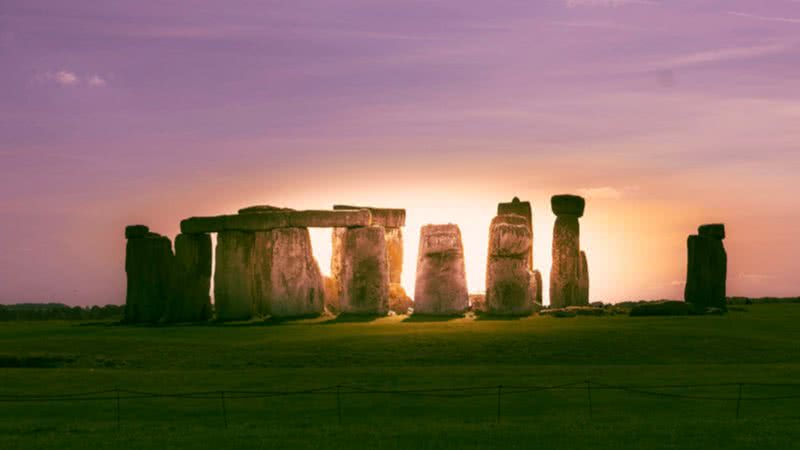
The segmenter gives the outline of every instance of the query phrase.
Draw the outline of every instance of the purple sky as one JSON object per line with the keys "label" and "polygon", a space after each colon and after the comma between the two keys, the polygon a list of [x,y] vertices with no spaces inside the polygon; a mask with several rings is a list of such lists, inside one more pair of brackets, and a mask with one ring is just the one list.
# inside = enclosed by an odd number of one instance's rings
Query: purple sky
{"label": "purple sky", "polygon": [[[124,224],[141,222],[173,237],[182,217],[229,212],[253,203],[322,208],[339,202],[408,207],[407,249],[415,253],[419,225],[432,221],[456,221],[465,233],[470,290],[482,290],[487,228],[496,204],[515,195],[534,201],[536,220],[535,259],[547,274],[552,217],[546,200],[554,193],[577,192],[590,201],[582,227],[592,275],[592,300],[680,297],[685,269],[685,237],[704,221],[725,221],[729,227],[730,293],[737,295],[798,295],[800,199],[800,1],[588,0],[392,2],[376,0],[276,1],[0,1],[0,302],[56,300],[76,304],[124,302]],[[413,293],[414,255],[407,255],[403,283]],[[325,235],[314,233],[323,268]]]}

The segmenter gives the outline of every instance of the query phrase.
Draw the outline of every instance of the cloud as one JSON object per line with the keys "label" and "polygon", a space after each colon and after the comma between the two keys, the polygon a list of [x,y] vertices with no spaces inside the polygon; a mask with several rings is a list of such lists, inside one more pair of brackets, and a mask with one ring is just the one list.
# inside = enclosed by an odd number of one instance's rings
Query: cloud
{"label": "cloud", "polygon": [[60,70],[56,72],[49,72],[45,74],[42,78],[48,81],[54,82],[60,85],[65,86],[73,85],[79,82],[79,77],[73,72],[65,70]]}
{"label": "cloud", "polygon": [[785,52],[790,48],[787,44],[775,43],[771,44],[751,46],[725,48],[693,53],[679,56],[671,58],[658,62],[652,64],[654,69],[672,69],[682,67],[734,60],[749,59],[767,55]]}
{"label": "cloud", "polygon": [[107,84],[106,80],[99,76],[95,74],[90,77],[87,82],[89,86],[98,87],[102,87],[107,85]]}
{"label": "cloud", "polygon": [[764,16],[734,11],[730,11],[726,14],[734,16],[748,18],[765,21],[778,22],[800,24],[800,18],[775,17],[771,16]]}

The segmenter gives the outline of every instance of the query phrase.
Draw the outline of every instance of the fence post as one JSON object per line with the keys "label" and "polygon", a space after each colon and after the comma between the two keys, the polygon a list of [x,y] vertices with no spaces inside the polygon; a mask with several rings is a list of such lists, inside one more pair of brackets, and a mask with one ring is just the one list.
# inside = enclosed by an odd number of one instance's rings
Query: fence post
{"label": "fence post", "polygon": [[337,412],[338,424],[340,425],[342,424],[342,420],[341,399],[341,394],[340,396],[341,385],[337,385],[336,398],[337,408]]}
{"label": "fence post", "polygon": [[224,391],[220,391],[220,396],[223,415],[225,429],[228,429],[228,425],[227,414],[225,398],[225,393]]}
{"label": "fence post", "polygon": [[121,423],[120,414],[120,392],[119,388],[115,388],[116,394],[116,419],[117,431],[120,431],[121,426],[120,421]]}
{"label": "fence post", "polygon": [[497,406],[496,419],[496,423],[500,424],[501,414],[501,401],[502,389],[502,385],[498,385],[497,388]]}
{"label": "fence post", "polygon": [[739,383],[738,386],[738,395],[736,409],[736,419],[738,420],[740,417],[740,411],[742,396],[743,383]]}
{"label": "fence post", "polygon": [[590,380],[586,380],[588,400],[589,416],[591,420],[593,417],[593,410],[592,397],[591,382]]}

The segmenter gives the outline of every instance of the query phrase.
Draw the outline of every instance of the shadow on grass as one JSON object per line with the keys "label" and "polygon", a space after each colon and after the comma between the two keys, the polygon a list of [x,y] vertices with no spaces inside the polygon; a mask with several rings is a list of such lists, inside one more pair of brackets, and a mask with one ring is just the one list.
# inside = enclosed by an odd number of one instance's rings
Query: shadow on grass
{"label": "shadow on grass", "polygon": [[517,321],[531,316],[531,314],[525,315],[500,315],[481,313],[476,315],[475,321]]}
{"label": "shadow on grass", "polygon": [[445,322],[464,318],[464,314],[446,315],[439,315],[417,314],[412,314],[401,321],[407,323],[414,323],[437,322]]}
{"label": "shadow on grass", "polygon": [[386,317],[385,315],[365,314],[352,314],[342,313],[337,316],[333,319],[322,322],[320,322],[320,325],[330,325],[340,323],[365,323],[374,321],[380,318]]}

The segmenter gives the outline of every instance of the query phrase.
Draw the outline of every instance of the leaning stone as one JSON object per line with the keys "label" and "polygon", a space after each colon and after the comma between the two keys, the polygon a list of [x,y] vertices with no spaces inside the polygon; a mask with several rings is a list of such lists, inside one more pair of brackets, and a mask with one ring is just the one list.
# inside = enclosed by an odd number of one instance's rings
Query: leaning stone
{"label": "leaning stone", "polygon": [[538,269],[533,271],[534,280],[536,287],[536,291],[535,302],[539,305],[543,305],[543,281],[541,273]]}
{"label": "leaning stone", "polygon": [[294,317],[322,314],[324,307],[324,286],[322,276],[312,253],[309,231],[304,228],[282,228],[269,231],[255,233],[254,272],[254,303],[256,312],[274,317]]}
{"label": "leaning stone", "polygon": [[585,205],[585,200],[581,197],[573,195],[556,195],[551,198],[551,204],[553,212],[558,216],[567,215],[569,216],[582,217],[584,213]]}
{"label": "leaning stone", "polygon": [[719,239],[725,239],[725,228],[724,224],[709,224],[700,226],[697,233],[701,236],[709,237]]}
{"label": "leaning stone", "polygon": [[580,254],[580,261],[578,277],[578,294],[574,306],[584,306],[589,305],[589,279],[588,264],[585,252],[581,251]]}
{"label": "leaning stone", "polygon": [[425,225],[421,230],[416,277],[414,304],[414,312],[424,314],[439,314],[446,315],[463,313],[468,307],[468,296],[462,240],[460,230],[456,224],[445,225]]}
{"label": "leaning stone", "polygon": [[211,316],[210,288],[212,269],[212,246],[210,234],[179,234],[175,240],[175,262],[173,276],[172,294],[167,305],[165,316],[165,320],[171,322],[191,322],[208,320]]}
{"label": "leaning stone", "polygon": [[369,210],[372,216],[372,224],[389,228],[399,228],[405,226],[406,216],[406,210],[397,208],[380,208],[359,206],[341,205],[334,205],[333,210],[357,210],[364,209]]}
{"label": "leaning stone", "polygon": [[341,237],[341,245],[339,277],[341,312],[351,314],[371,314],[382,315],[388,312],[389,279],[384,228],[377,226],[372,227],[352,228],[346,229]]}
{"label": "leaning stone", "polygon": [[147,233],[144,237],[129,239],[126,245],[126,262],[127,286],[125,316],[125,321],[132,323],[155,323],[161,320],[171,293],[171,283],[174,260],[171,243],[168,238],[152,233]]}
{"label": "leaning stone", "polygon": [[254,233],[238,231],[223,231],[218,234],[216,252],[216,267],[214,278],[215,307],[217,319],[222,321],[235,320],[246,320],[252,317],[255,309],[254,288],[254,255],[255,237]]}
{"label": "leaning stone", "polygon": [[149,228],[144,225],[130,225],[125,228],[125,235],[126,239],[142,238],[146,236],[149,232]]}

